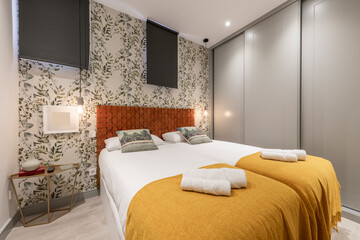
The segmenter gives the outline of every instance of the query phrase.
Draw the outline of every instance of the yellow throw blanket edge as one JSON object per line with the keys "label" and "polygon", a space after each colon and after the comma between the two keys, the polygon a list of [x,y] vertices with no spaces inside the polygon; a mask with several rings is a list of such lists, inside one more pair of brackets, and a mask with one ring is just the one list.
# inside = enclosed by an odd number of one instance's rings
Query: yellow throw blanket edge
{"label": "yellow throw blanket edge", "polygon": [[[289,166],[293,166],[292,164],[299,164],[308,163],[316,159],[319,160],[319,159],[323,160],[328,163],[327,167],[330,171],[329,174],[333,180],[333,182],[337,184],[338,188],[334,194],[334,198],[330,207],[332,211],[330,219],[330,226],[328,223],[328,232],[331,237],[331,231],[334,227],[337,231],[337,224],[341,221],[342,211],[341,206],[340,189],[341,187],[336,177],[335,171],[330,161],[319,157],[308,155],[306,161],[292,162],[285,162],[273,160],[266,160],[261,158],[260,152],[259,152],[246,156],[240,159],[235,166],[239,168],[245,169],[266,176],[284,183],[298,191],[299,189],[293,188],[299,183],[293,182],[291,177],[286,179],[291,181],[285,181],[283,177],[275,176],[273,171],[266,171],[273,164],[275,168],[277,164],[278,165],[286,166],[286,164],[290,164]],[[258,161],[253,162],[257,159]]]}

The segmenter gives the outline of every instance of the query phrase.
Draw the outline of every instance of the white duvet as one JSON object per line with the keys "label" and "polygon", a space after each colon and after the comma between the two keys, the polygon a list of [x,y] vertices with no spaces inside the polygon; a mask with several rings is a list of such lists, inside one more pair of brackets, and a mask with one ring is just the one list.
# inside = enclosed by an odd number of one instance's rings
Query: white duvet
{"label": "white duvet", "polygon": [[194,155],[197,155],[197,158],[211,159],[217,163],[225,163],[230,165],[235,166],[239,159],[248,155],[258,152],[262,150],[262,148],[255,147],[247,145],[240,144],[222,141],[212,140],[214,142],[201,144],[193,145],[183,142],[178,144],[177,148],[193,152]]}
{"label": "white duvet", "polygon": [[125,234],[125,228],[128,208],[131,201],[135,194],[144,186],[154,181],[164,178],[180,174],[186,170],[199,168],[208,165],[219,163],[226,163],[234,166],[240,158],[262,150],[256,147],[220,141],[214,141],[211,143],[207,143],[195,145],[191,145],[187,143],[168,143],[158,146],[159,150],[127,153],[122,153],[120,150],[109,152],[105,149],[102,150],[99,157],[99,162],[101,171],[101,175],[116,206],[122,229],[122,234]]}

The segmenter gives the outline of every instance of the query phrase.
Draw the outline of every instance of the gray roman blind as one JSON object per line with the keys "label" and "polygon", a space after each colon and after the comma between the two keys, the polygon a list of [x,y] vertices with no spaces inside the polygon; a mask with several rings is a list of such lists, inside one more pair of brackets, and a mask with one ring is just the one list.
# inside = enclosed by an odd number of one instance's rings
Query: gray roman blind
{"label": "gray roman blind", "polygon": [[88,68],[89,62],[89,0],[19,0],[19,57],[53,63],[80,68]]}
{"label": "gray roman blind", "polygon": [[147,83],[149,84],[173,88],[178,88],[178,32],[168,28],[153,21],[147,19],[146,28],[147,50]]}

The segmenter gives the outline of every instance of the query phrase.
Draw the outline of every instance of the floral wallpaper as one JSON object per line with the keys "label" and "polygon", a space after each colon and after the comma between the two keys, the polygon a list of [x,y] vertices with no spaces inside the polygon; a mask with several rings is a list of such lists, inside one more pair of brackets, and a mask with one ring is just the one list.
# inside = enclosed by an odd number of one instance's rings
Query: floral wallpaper
{"label": "floral wallpaper", "polygon": [[[84,111],[80,117],[80,132],[71,134],[60,134],[44,135],[42,119],[42,105],[76,105],[76,100],[79,95],[79,70],[75,68],[23,59],[19,60],[20,87],[19,102],[19,166],[32,153],[45,164],[62,164],[80,162],[80,168],[77,188],[81,191],[88,191],[96,188],[96,176],[89,176],[89,169],[96,167],[96,138],[90,138],[90,131],[96,130],[96,106],[100,104],[155,107],[186,108],[195,108],[196,126],[209,134],[209,119],[204,116],[204,109],[209,103],[209,50],[179,36],[178,47],[178,89],[165,88],[146,84],[146,23],[93,1],[91,5],[90,40],[90,70],[82,72],[82,95],[84,99]],[[22,205],[26,205],[39,202],[46,199],[45,187],[46,181],[41,179],[30,178],[16,183],[22,191],[18,193]],[[51,197],[57,197],[69,194],[74,176],[74,172],[59,174],[51,178]]]}

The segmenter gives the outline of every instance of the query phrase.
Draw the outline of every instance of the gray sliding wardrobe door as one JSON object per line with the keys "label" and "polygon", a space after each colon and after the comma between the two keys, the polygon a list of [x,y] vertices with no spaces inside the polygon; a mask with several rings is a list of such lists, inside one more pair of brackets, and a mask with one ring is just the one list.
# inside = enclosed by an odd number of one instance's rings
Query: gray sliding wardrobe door
{"label": "gray sliding wardrobe door", "polygon": [[299,145],[299,132],[300,70],[300,3],[296,2],[249,29],[245,33],[245,93],[244,100],[245,106],[244,110],[245,122],[245,144],[273,148],[297,148]]}
{"label": "gray sliding wardrobe door", "polygon": [[243,143],[243,90],[244,68],[244,35],[240,35],[214,49],[214,138],[218,140],[222,140],[239,143]]}
{"label": "gray sliding wardrobe door", "polygon": [[302,146],[311,154],[323,157],[331,161],[336,171],[341,187],[342,204],[353,209],[360,210],[360,98],[360,0],[327,0],[315,1],[311,0],[303,2],[303,27],[302,112]]}

